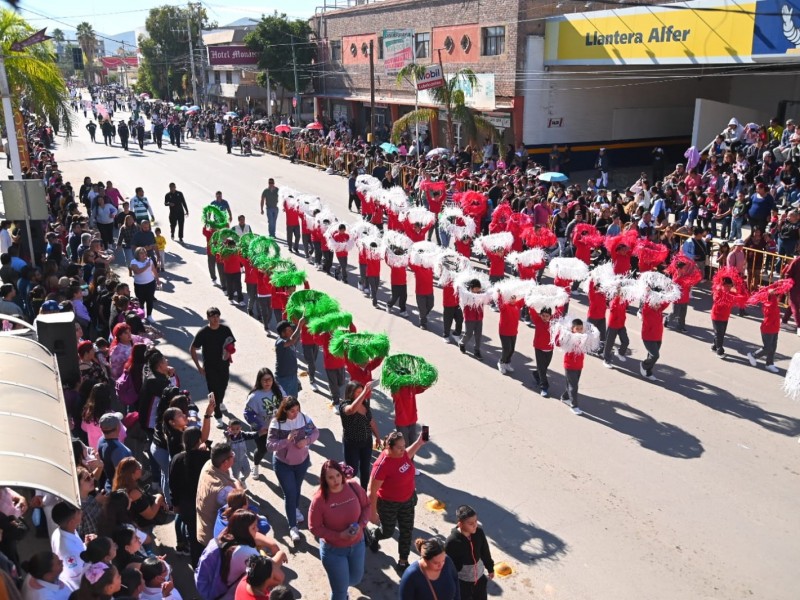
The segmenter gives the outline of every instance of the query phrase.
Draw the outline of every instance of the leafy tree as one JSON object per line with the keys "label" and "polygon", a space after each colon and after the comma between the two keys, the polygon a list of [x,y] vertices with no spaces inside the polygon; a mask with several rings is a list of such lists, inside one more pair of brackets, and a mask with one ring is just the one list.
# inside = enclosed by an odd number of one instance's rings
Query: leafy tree
{"label": "leafy tree", "polygon": [[[245,37],[245,42],[249,48],[262,53],[257,67],[268,72],[270,80],[293,92],[301,92],[307,89],[311,80],[313,64],[315,56],[315,45],[308,41],[312,31],[308,23],[302,19],[289,20],[286,14],[280,14],[276,11],[271,15],[262,17],[255,30]],[[293,64],[296,64],[299,89],[295,89]],[[266,79],[262,77],[258,80],[262,86],[266,86]],[[294,42],[294,60],[292,49],[292,42]]]}
{"label": "leafy tree", "polygon": [[[145,23],[148,35],[139,37],[139,49],[143,57],[139,69],[139,80],[137,88],[154,94],[158,97],[171,100],[171,93],[176,90],[184,96],[187,91],[184,81],[189,81],[188,90],[191,90],[191,79],[183,77],[189,73],[188,35],[191,34],[197,48],[201,29],[210,29],[216,27],[216,23],[209,23],[205,9],[197,4],[191,4],[191,9],[178,6],[165,5],[151,9]],[[191,32],[187,31],[187,18],[191,23]]]}
{"label": "leafy tree", "polygon": [[82,22],[77,27],[77,39],[85,57],[84,66],[85,79],[88,85],[93,83],[94,62],[96,53],[96,44],[97,40],[96,35],[91,24],[87,22]]}
{"label": "leafy tree", "polygon": [[[446,137],[448,150],[454,146],[453,124],[454,120],[461,123],[463,133],[470,143],[478,141],[479,131],[499,139],[501,135],[494,125],[465,105],[464,93],[461,88],[463,83],[474,87],[478,86],[478,78],[470,68],[462,68],[449,78],[445,76],[445,85],[429,91],[435,103],[443,107],[446,112]],[[407,114],[395,121],[392,131],[392,141],[396,143],[404,131],[411,128],[417,123],[427,123],[436,120],[436,111],[424,107]],[[404,81],[415,86],[415,81],[423,77],[426,66],[409,62],[397,75],[396,81],[400,86]]]}
{"label": "leafy tree", "polygon": [[52,44],[36,44],[28,47],[19,52],[11,51],[10,47],[13,43],[27,38],[37,31],[13,10],[3,9],[0,12],[0,50],[5,56],[6,67],[12,103],[15,108],[25,107],[40,115],[45,116],[69,137],[71,137],[74,125],[69,96],[65,81],[56,63]]}
{"label": "leafy tree", "polygon": [[52,35],[53,41],[56,43],[63,43],[65,40],[65,35],[64,33],[61,29],[57,28],[52,30]]}

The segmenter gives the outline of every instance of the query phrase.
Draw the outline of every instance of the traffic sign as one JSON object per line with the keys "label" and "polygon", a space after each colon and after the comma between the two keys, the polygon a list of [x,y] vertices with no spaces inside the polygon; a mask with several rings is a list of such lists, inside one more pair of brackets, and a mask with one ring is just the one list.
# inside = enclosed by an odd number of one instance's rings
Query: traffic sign
{"label": "traffic sign", "polygon": [[46,36],[46,28],[43,28],[24,40],[12,43],[10,50],[18,52],[29,46],[46,41],[47,40],[52,39],[52,36]]}

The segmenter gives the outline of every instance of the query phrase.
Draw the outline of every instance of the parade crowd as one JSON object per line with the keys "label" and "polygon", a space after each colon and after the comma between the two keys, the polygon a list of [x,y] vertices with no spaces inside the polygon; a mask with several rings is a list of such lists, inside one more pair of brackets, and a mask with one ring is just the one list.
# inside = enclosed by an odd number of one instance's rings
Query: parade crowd
{"label": "parade crowd", "polygon": [[[45,181],[50,215],[40,256],[26,256],[20,230],[6,221],[0,227],[0,313],[31,321],[42,313],[74,314],[79,376],[63,382],[81,494],[80,508],[36,490],[0,489],[0,572],[7,597],[29,600],[181,599],[171,577],[179,554],[193,566],[197,594],[207,600],[292,599],[283,570],[289,556],[247,488],[254,478],[275,477],[284,499],[283,516],[293,550],[303,547],[303,522],[320,542],[321,571],[328,576],[331,600],[343,600],[364,575],[367,549],[374,553],[397,529],[400,600],[484,600],[496,565],[474,508],[462,504],[455,512],[456,525],[447,538],[412,539],[417,501],[415,455],[430,439],[417,410],[417,397],[435,384],[440,372],[422,356],[393,352],[388,335],[360,330],[348,306],[313,288],[305,269],[314,268],[360,290],[375,308],[408,320],[483,361],[483,321],[487,309],[499,313],[499,376],[510,376],[531,358],[531,385],[544,397],[561,398],[576,416],[591,408],[580,401],[581,374],[588,354],[611,371],[632,359],[627,321],[636,312],[644,353],[635,371],[655,386],[666,327],[685,333],[688,305],[699,302],[695,289],[710,283],[712,352],[725,359],[729,319],[759,305],[763,317],[747,361],[773,373],[780,326],[793,317],[800,333],[800,261],[797,257],[800,139],[791,120],[751,139],[733,123],[705,160],[693,155],[654,181],[646,174],[622,190],[607,189],[611,164],[604,150],[598,157],[598,176],[583,186],[546,182],[524,152],[487,143],[425,158],[426,147],[404,140],[405,153],[383,153],[365,145],[347,175],[349,220],[338,217],[344,198],[326,200],[270,181],[259,197],[268,235],[258,235],[219,192],[201,214],[209,278],[226,294],[231,310],[247,310],[274,342],[275,366],[256,369],[243,414],[234,416],[224,407],[237,337],[214,304],[190,346],[191,362],[207,385],[203,393],[185,389],[164,352],[164,334],[153,316],[163,278],[168,277],[167,243],[182,243],[189,209],[177,184],[171,184],[162,201],[150,201],[141,187],[127,198],[111,183],[85,178],[78,191],[63,180],[53,153],[53,132],[29,115],[32,165],[25,176]],[[300,400],[312,397],[301,383],[301,365],[312,393],[326,393],[342,424],[333,453],[328,447],[306,515],[301,509],[304,483],[320,431]],[[164,123],[177,147],[186,133],[232,146],[235,133],[219,114],[153,109],[153,127]],[[370,402],[378,382],[393,405],[392,431],[380,432]],[[18,550],[30,527],[50,540],[50,549],[23,557]],[[347,128],[342,124],[310,134],[331,146],[346,144]],[[144,144],[137,119],[101,131],[109,144],[125,130]],[[173,526],[177,543],[167,560],[156,528]],[[549,382],[554,351],[560,351],[564,384],[559,390]],[[568,159],[555,147],[549,158],[550,173],[569,171]],[[516,348],[522,324],[533,328],[531,352]],[[585,319],[569,309],[584,293],[588,307]],[[157,214],[168,214],[169,232],[153,225]],[[441,305],[441,330],[430,318]],[[409,271],[413,276],[414,304],[409,303]],[[282,212],[286,236],[277,241]],[[420,558],[410,562],[412,545]]]}

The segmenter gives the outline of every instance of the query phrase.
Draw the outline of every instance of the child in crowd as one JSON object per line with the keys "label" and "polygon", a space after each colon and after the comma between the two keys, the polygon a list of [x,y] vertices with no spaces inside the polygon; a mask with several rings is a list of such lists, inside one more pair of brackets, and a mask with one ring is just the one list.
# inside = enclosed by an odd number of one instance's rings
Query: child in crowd
{"label": "child in crowd", "polygon": [[482,361],[481,347],[482,339],[482,329],[484,314],[484,307],[491,299],[488,290],[488,280],[482,275],[478,278],[476,272],[466,273],[470,278],[465,280],[463,276],[457,278],[457,287],[459,295],[459,300],[464,316],[464,332],[459,343],[461,353],[467,353],[467,345],[474,337],[474,357]]}
{"label": "child in crowd", "polygon": [[159,269],[161,272],[165,271],[165,251],[167,243],[166,238],[162,235],[162,231],[160,227],[156,227],[154,231],[155,235],[156,245],[156,250],[158,262]]}
{"label": "child in crowd", "polygon": [[724,340],[730,316],[734,306],[743,307],[747,300],[747,295],[744,281],[732,267],[723,267],[717,271],[712,281],[712,295],[713,301],[711,313],[711,317],[714,334],[714,340],[711,349],[720,358],[724,358],[725,354],[724,347]]}
{"label": "child in crowd", "polygon": [[238,420],[231,420],[226,430],[223,432],[225,437],[234,453],[234,462],[231,468],[234,478],[239,480],[244,484],[251,471],[246,444],[247,440],[256,440],[258,436],[258,431],[242,431],[242,422]]}
{"label": "child in crowd", "polygon": [[298,373],[298,363],[296,351],[296,344],[299,340],[305,320],[302,318],[294,325],[288,321],[281,321],[277,327],[277,339],[275,345],[276,364],[275,373],[276,379],[287,395],[297,398],[300,388]]}
{"label": "child in crowd", "polygon": [[584,325],[581,319],[573,319],[565,318],[555,323],[552,327],[552,338],[553,344],[559,347],[564,353],[564,365],[566,384],[566,388],[561,397],[562,401],[568,402],[573,414],[581,415],[582,411],[579,405],[579,383],[584,363],[584,354],[596,351],[599,346],[599,334],[596,328],[589,324]]}

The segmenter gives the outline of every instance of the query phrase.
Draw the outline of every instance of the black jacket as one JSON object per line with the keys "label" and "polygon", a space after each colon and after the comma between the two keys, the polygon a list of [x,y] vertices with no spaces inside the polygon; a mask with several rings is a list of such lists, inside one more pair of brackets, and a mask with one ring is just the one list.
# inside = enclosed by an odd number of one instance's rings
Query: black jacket
{"label": "black jacket", "polygon": [[445,549],[447,555],[451,558],[459,574],[459,581],[475,582],[485,575],[484,569],[489,572],[493,572],[494,564],[487,539],[482,528],[478,527],[475,533],[469,538],[463,535],[457,528],[453,528],[446,542]]}

